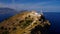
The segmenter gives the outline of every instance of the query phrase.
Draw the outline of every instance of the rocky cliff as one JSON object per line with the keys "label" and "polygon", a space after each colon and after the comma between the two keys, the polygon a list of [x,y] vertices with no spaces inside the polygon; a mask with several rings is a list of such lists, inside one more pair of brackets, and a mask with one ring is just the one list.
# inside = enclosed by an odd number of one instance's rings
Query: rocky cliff
{"label": "rocky cliff", "polygon": [[0,23],[0,34],[45,34],[46,33],[47,34],[47,30],[48,30],[50,26],[50,22],[47,20],[45,18],[42,14],[38,14],[37,12],[33,11],[26,11],[22,12],[18,14],[15,15],[15,16],[8,18],[10,19],[4,20],[4,21]]}

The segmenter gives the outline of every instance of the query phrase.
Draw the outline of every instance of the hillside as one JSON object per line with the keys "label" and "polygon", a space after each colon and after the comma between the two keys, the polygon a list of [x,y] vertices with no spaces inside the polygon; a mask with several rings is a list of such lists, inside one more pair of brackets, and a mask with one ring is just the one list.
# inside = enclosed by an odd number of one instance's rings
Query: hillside
{"label": "hillside", "polygon": [[31,11],[23,11],[25,12],[20,12],[20,13],[15,15],[15,16],[10,17],[9,19],[5,20],[4,21],[0,23],[0,34],[47,34],[48,33],[47,29],[48,30],[50,25],[49,21],[45,19],[43,15],[36,13],[38,12],[33,11],[29,12]]}

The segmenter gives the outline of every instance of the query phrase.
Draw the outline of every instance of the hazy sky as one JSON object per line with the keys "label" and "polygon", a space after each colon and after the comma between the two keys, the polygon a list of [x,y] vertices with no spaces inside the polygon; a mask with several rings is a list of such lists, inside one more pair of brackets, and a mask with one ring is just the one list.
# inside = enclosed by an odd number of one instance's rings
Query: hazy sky
{"label": "hazy sky", "polygon": [[20,10],[24,10],[22,9],[26,10],[24,9],[31,10],[37,10],[38,11],[42,9],[45,11],[52,12],[60,12],[60,0],[0,0],[0,7],[6,7],[15,9]]}

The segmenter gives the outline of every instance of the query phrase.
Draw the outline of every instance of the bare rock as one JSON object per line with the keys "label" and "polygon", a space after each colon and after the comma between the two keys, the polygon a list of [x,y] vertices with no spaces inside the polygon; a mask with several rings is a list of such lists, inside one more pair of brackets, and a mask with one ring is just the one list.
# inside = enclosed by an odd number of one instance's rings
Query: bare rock
{"label": "bare rock", "polygon": [[4,20],[4,21],[0,23],[0,34],[42,34],[46,33],[49,28],[50,24],[48,20],[46,20],[44,16],[40,14],[36,13],[38,12],[33,11],[29,12],[31,11],[24,11],[26,12],[22,12],[18,14],[15,15],[15,16],[8,18],[10,19]]}

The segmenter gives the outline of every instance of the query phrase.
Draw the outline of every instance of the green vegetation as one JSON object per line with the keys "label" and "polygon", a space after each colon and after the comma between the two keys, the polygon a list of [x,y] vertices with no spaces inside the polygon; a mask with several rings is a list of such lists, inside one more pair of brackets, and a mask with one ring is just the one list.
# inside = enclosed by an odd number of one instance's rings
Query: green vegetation
{"label": "green vegetation", "polygon": [[1,34],[9,34],[9,32],[7,31],[5,31]]}
{"label": "green vegetation", "polygon": [[22,28],[24,28],[31,24],[33,20],[31,18],[27,17],[25,18],[27,19],[20,21],[20,23]]}
{"label": "green vegetation", "polygon": [[2,30],[5,28],[2,26],[0,28]]}
{"label": "green vegetation", "polygon": [[28,26],[28,24],[29,26],[31,22],[32,24],[32,20],[25,20],[22,24],[24,28]]}

